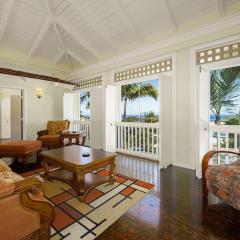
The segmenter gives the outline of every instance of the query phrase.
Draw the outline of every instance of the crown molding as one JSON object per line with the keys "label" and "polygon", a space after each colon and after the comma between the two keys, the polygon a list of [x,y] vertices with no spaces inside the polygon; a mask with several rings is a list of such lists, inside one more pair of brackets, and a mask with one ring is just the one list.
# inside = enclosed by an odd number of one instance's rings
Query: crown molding
{"label": "crown molding", "polygon": [[189,31],[180,32],[162,41],[157,42],[157,43],[142,47],[124,54],[93,64],[74,71],[66,77],[70,81],[75,81],[80,78],[84,78],[91,74],[98,74],[106,71],[110,71],[116,68],[124,67],[129,64],[133,64],[134,62],[139,61],[150,59],[157,56],[161,55],[163,50],[174,45],[179,45],[168,52],[176,51],[185,47],[192,47],[195,45],[192,43],[185,43],[203,36],[209,34],[230,28],[236,26],[240,25],[240,14],[239,13],[224,17],[210,23],[194,29]]}

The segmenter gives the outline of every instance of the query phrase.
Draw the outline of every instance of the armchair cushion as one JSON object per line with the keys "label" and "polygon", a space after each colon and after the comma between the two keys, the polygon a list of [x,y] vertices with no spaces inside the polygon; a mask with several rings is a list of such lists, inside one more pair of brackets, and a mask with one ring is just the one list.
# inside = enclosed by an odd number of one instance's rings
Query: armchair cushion
{"label": "armchair cushion", "polygon": [[209,190],[221,199],[236,209],[240,210],[240,166],[238,165],[224,165],[220,166],[209,166],[206,172],[207,185]]}
{"label": "armchair cushion", "polygon": [[60,135],[46,135],[42,136],[38,138],[43,144],[46,143],[52,143],[59,142]]}
{"label": "armchair cushion", "polygon": [[60,135],[62,131],[68,129],[69,121],[67,120],[60,120],[58,121],[48,121],[47,126],[48,135]]}
{"label": "armchair cushion", "polygon": [[0,172],[0,186],[8,183],[14,183],[20,181],[24,179],[23,177],[11,171],[6,171],[4,172]]}

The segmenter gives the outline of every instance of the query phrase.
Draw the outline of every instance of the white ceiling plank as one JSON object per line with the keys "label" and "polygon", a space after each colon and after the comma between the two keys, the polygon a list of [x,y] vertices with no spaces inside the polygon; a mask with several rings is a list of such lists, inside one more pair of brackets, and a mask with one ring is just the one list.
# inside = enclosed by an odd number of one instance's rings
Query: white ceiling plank
{"label": "white ceiling plank", "polygon": [[224,0],[217,0],[218,10],[219,16],[223,16],[225,13],[225,11]]}
{"label": "white ceiling plank", "polygon": [[4,34],[6,30],[7,25],[12,11],[13,11],[14,6],[15,2],[15,0],[8,0],[7,6],[5,11],[3,15],[3,18],[1,22],[0,29],[0,41],[1,41]]}
{"label": "white ceiling plank", "polygon": [[48,17],[41,30],[36,39],[35,38],[32,46],[31,46],[28,56],[31,57],[32,57],[37,50],[40,46],[49,29],[51,25],[51,21],[50,17]]}
{"label": "white ceiling plank", "polygon": [[55,60],[55,64],[58,64],[60,61],[65,55],[63,51],[61,52],[57,55]]}
{"label": "white ceiling plank", "polygon": [[124,20],[125,22],[131,30],[136,36],[139,42],[143,43],[144,41],[144,40],[141,34],[137,28],[128,15],[128,14],[121,4],[120,1],[116,0],[112,0],[112,2],[115,6],[115,7],[120,15]]}
{"label": "white ceiling plank", "polygon": [[70,62],[70,64],[72,63],[67,52],[67,50],[65,46],[65,44],[62,38],[59,30],[57,25],[55,21],[55,17],[50,6],[48,2],[48,0],[43,0],[43,2],[48,12],[48,13],[50,16],[52,24],[58,39],[64,51],[64,55],[66,59],[66,60]]}
{"label": "white ceiling plank", "polygon": [[81,57],[71,50],[68,50],[68,54],[76,60],[81,64],[84,65],[85,62],[84,61]]}
{"label": "white ceiling plank", "polygon": [[58,25],[59,25],[72,37],[83,47],[89,51],[93,56],[99,60],[101,57],[99,53],[90,45],[88,41],[83,38],[79,35],[77,35],[72,27],[66,23],[61,19],[59,17],[55,17],[55,19]]}
{"label": "white ceiling plank", "polygon": [[171,22],[173,30],[177,30],[178,29],[178,25],[174,14],[170,6],[169,1],[170,0],[163,0],[169,15]]}
{"label": "white ceiling plank", "polygon": [[89,10],[85,7],[83,5],[79,5],[79,3],[75,0],[69,0],[72,5],[75,9],[77,9],[81,16],[82,17],[83,17],[90,26],[105,42],[111,47],[114,52],[117,52],[116,48],[113,44],[111,40],[104,34],[103,34],[97,26],[97,23],[90,17]]}

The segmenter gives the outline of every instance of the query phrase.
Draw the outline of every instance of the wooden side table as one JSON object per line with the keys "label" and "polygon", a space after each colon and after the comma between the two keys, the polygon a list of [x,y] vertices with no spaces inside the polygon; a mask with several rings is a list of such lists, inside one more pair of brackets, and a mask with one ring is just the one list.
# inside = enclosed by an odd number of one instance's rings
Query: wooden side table
{"label": "wooden side table", "polygon": [[83,141],[82,145],[84,145],[85,137],[85,132],[73,132],[69,131],[69,132],[64,133],[60,136],[64,139],[68,139],[69,141],[67,145],[72,145],[73,143],[73,138],[75,141],[75,143],[73,144],[80,145],[80,144],[79,140],[81,135],[83,137]]}

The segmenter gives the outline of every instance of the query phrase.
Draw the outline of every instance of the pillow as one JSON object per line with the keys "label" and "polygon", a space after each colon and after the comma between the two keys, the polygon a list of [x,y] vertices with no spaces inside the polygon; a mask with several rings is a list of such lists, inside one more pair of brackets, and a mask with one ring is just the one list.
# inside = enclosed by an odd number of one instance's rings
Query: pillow
{"label": "pillow", "polygon": [[48,121],[47,126],[48,135],[60,135],[61,131],[62,131],[68,128],[68,121],[66,120],[62,120],[58,121]]}

